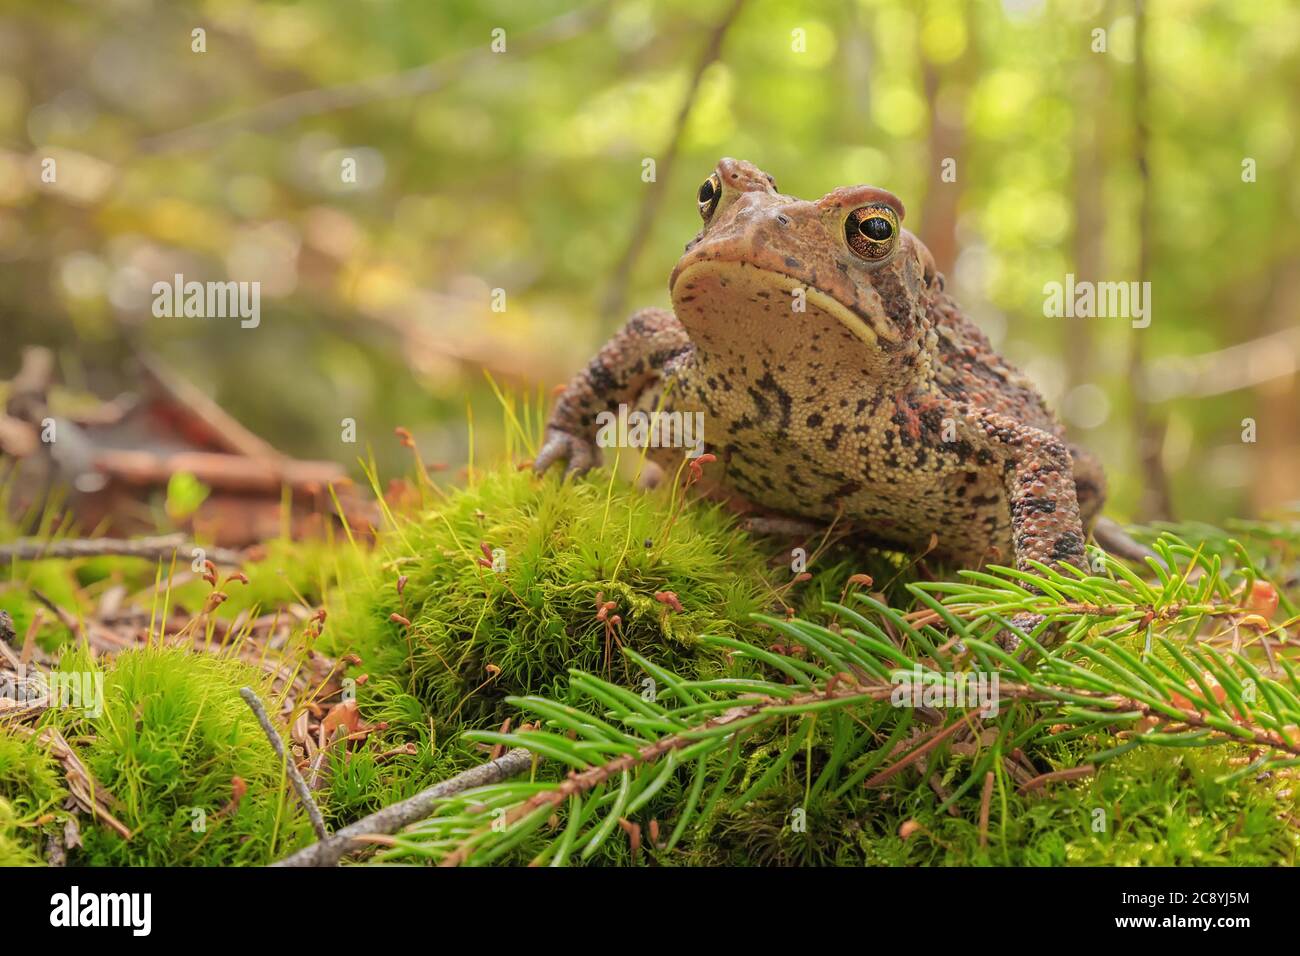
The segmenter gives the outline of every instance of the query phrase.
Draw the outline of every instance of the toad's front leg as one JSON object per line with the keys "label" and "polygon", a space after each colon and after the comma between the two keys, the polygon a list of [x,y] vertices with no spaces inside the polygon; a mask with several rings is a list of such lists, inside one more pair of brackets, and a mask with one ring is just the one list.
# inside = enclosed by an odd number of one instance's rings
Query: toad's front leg
{"label": "toad's front leg", "polygon": [[1025,425],[1003,414],[965,406],[962,413],[965,423],[980,447],[988,448],[995,456],[995,467],[1000,467],[1009,505],[1012,535],[1017,569],[1032,572],[1031,560],[1055,567],[1067,564],[1085,570],[1085,531],[1081,520],[1070,451],[1062,440],[1049,432]]}
{"label": "toad's front leg", "polygon": [[539,474],[561,459],[567,463],[566,474],[581,474],[598,463],[600,457],[595,441],[598,428],[597,417],[601,412],[615,410],[620,403],[633,404],[651,382],[661,374],[665,363],[691,349],[690,339],[673,313],[659,309],[646,309],[635,313],[627,323],[570,383],[560,397],[548,423],[544,443],[534,463],[534,468]]}
{"label": "toad's front leg", "polygon": [[[1025,425],[1004,415],[966,406],[961,411],[970,439],[993,452],[996,466],[1001,468],[1009,506],[1017,570],[1032,572],[1031,560],[1053,567],[1067,565],[1086,570],[1085,534],[1080,515],[1071,456],[1066,444],[1052,433]],[[1027,634],[1044,622],[1040,614],[1019,614],[1011,622],[1013,627]],[[1010,651],[1021,643],[1014,633],[1004,632],[998,640]]]}

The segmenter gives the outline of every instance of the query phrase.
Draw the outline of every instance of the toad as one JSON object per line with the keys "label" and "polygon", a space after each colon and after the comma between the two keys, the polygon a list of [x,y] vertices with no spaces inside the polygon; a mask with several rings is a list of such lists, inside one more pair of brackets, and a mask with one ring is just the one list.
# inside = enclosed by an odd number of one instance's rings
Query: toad
{"label": "toad", "polygon": [[[556,404],[534,467],[540,473],[561,459],[574,474],[597,464],[597,416],[621,408],[665,416],[702,414],[707,486],[751,512],[812,522],[849,521],[879,544],[914,554],[924,552],[959,567],[1010,562],[1027,571],[1031,561],[1084,568],[1086,536],[1105,499],[1105,478],[1097,458],[1066,439],[1063,428],[1029,379],[1000,356],[980,329],[963,315],[924,243],[903,227],[904,203],[885,189],[864,185],[839,187],[814,202],[779,193],[773,178],[745,160],[723,159],[697,192],[702,229],[688,245],[668,280],[673,311],[652,308],[637,312],[570,383]],[[680,466],[683,449],[647,448],[650,458],[668,470]]]}

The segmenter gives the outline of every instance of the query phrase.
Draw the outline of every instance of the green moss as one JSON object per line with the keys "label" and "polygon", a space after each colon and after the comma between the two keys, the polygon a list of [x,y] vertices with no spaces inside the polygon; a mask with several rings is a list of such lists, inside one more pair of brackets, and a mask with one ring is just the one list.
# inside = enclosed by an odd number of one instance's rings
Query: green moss
{"label": "green moss", "polygon": [[[358,583],[333,603],[325,650],[358,652],[370,674],[387,677],[424,703],[439,723],[497,724],[510,713],[500,703],[506,694],[561,694],[569,667],[605,674],[627,672],[619,647],[629,647],[660,663],[692,673],[722,673],[726,662],[701,658],[694,643],[699,634],[754,635],[749,616],[773,599],[764,568],[764,555],[716,506],[694,505],[674,516],[665,492],[645,493],[599,473],[586,480],[565,482],[514,471],[494,471],[472,486],[454,493],[435,510],[403,523],[385,537],[384,571]],[[620,620],[610,632],[597,616],[597,596],[617,604],[606,616]],[[654,596],[673,591],[683,607],[678,613]],[[394,614],[412,622],[409,628],[391,618]],[[495,560],[500,571],[483,565]],[[399,595],[398,576],[406,577]]]}
{"label": "green moss", "polygon": [[0,799],[0,867],[33,866],[41,865],[44,861],[40,858],[28,835],[24,831],[12,807],[7,801]]}
{"label": "green moss", "polygon": [[1133,751],[1108,764],[1094,780],[1069,787],[1055,799],[1027,801],[1020,817],[1020,855],[1025,863],[1040,864],[1155,866],[1208,865],[1294,865],[1300,840],[1290,818],[1298,802],[1289,795],[1295,781],[1273,775],[1255,782],[1220,783],[1216,781],[1236,768],[1228,762],[1246,753],[1238,748],[1183,752],[1147,748]]}
{"label": "green moss", "polygon": [[36,644],[48,652],[53,652],[73,638],[73,634],[34,596],[38,591],[58,606],[65,608],[76,608],[78,599],[77,582],[68,561],[47,560],[38,562],[13,564],[14,571],[8,583],[0,583],[0,609],[10,613],[20,641],[25,637],[39,608],[41,624],[35,634]]}
{"label": "green moss", "polygon": [[[302,604],[313,606],[323,603],[328,592],[339,584],[364,576],[372,559],[371,553],[344,540],[328,539],[308,539],[302,540],[274,539],[260,546],[261,556],[242,567],[248,583],[230,580],[228,568],[219,570],[218,586],[227,597],[220,607],[219,616],[228,619],[245,610],[267,612],[290,605]],[[193,611],[203,606],[211,590],[207,581],[195,580],[171,589],[170,602]],[[181,555],[177,565],[180,570],[189,570],[189,555]]]}
{"label": "green moss", "polygon": [[[860,787],[839,799],[805,794],[802,757],[792,761],[782,783],[739,807],[726,805],[665,864],[716,865],[955,865],[1078,866],[1295,865],[1300,839],[1293,821],[1299,799],[1293,796],[1294,778],[1278,776],[1253,782],[1218,783],[1245,753],[1237,748],[1179,751],[1151,747],[1134,750],[1102,765],[1093,778],[1021,796],[1013,787],[1004,794],[994,787],[987,846],[980,847],[978,791],[956,801],[957,816],[937,812],[939,802],[930,786],[909,770],[905,780],[869,791]],[[948,785],[965,774],[955,769],[939,781]],[[802,811],[801,831],[795,830],[795,810]],[[905,823],[914,831],[906,839],[899,834]],[[768,762],[758,758],[753,770],[764,770]]]}
{"label": "green moss", "polygon": [[[57,765],[46,749],[32,738],[9,731],[0,724],[0,865],[34,865],[43,862],[39,856],[42,836],[62,815],[56,812],[65,794]],[[43,817],[56,818],[47,824],[40,822]]]}
{"label": "green moss", "polygon": [[23,816],[37,815],[52,807],[63,794],[57,766],[44,747],[28,736],[9,731],[0,724],[0,796],[8,800],[15,812]]}
{"label": "green moss", "polygon": [[379,677],[358,688],[363,717],[368,723],[387,725],[387,730],[374,732],[361,747],[335,751],[327,776],[328,788],[321,798],[322,808],[331,827],[336,828],[410,796],[424,788],[449,777],[483,757],[466,749],[453,733],[440,736],[424,706],[391,678]]}
{"label": "green moss", "polygon": [[[119,654],[104,673],[103,713],[75,721],[74,728],[94,736],[80,751],[86,766],[119,803],[114,813],[133,833],[129,842],[102,825],[87,829],[78,862],[96,865],[214,865],[267,863],[310,839],[310,826],[286,785],[283,766],[270,747],[256,719],[238,693],[241,686],[253,686],[270,704],[262,674],[237,660],[173,648],[148,647]],[[83,653],[64,656],[62,671],[94,668]],[[230,806],[237,776],[248,789],[236,808]]]}

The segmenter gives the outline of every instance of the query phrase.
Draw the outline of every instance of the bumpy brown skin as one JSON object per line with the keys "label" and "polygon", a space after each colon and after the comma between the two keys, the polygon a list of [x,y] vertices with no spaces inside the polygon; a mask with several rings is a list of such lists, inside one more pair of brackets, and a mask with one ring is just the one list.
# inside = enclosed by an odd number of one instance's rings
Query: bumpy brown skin
{"label": "bumpy brown skin", "polygon": [[[724,158],[717,168],[718,202],[702,204],[705,227],[688,246],[669,279],[674,311],[639,311],[574,380],[559,400],[535,466],[540,472],[562,458],[577,472],[596,464],[596,415],[619,406],[704,414],[706,449],[719,458],[705,469],[712,489],[767,512],[821,521],[838,517],[856,523],[879,543],[917,554],[937,535],[936,557],[967,567],[1014,559],[1023,570],[1030,560],[1083,567],[1086,528],[1103,506],[1104,476],[1094,457],[1065,443],[1063,429],[1026,378],[1004,361],[946,293],[928,248],[899,226],[880,260],[865,259],[846,240],[846,221],[865,207],[890,209],[901,223],[903,205],[885,190],[864,186],[838,188],[814,203],[779,194],[771,178],[747,162]],[[651,457],[670,470],[680,463],[681,449],[651,449]]]}

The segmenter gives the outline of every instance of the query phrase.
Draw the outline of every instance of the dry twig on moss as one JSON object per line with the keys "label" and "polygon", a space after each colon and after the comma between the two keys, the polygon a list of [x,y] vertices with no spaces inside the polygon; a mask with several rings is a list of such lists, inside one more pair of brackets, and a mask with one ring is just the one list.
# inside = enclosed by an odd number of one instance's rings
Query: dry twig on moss
{"label": "dry twig on moss", "polygon": [[[107,556],[135,557],[153,560],[170,557],[173,553],[197,546],[189,543],[183,535],[177,534],[133,539],[104,538],[70,539],[50,541],[33,539],[22,539],[10,544],[0,546],[0,561],[29,561],[49,559],[68,559]],[[215,564],[237,566],[243,563],[243,555],[231,549],[204,547],[204,556]]]}
{"label": "dry twig on moss", "polygon": [[475,767],[424,790],[407,799],[384,808],[339,830],[332,836],[297,852],[272,865],[286,867],[335,865],[346,855],[364,848],[367,844],[381,842],[377,837],[385,837],[430,815],[440,800],[473,788],[499,782],[527,771],[532,765],[533,755],[525,748],[514,748],[500,757]]}
{"label": "dry twig on moss", "polygon": [[299,797],[311,820],[314,829],[319,839],[324,841],[329,835],[323,817],[298,769],[287,753],[282,740],[272,724],[264,706],[254,691],[248,686],[240,689],[240,694],[256,716],[262,728],[276,753],[284,763],[288,774]]}

